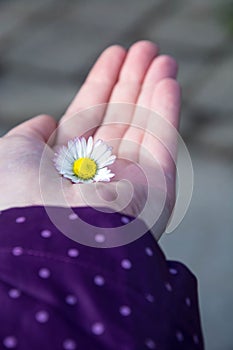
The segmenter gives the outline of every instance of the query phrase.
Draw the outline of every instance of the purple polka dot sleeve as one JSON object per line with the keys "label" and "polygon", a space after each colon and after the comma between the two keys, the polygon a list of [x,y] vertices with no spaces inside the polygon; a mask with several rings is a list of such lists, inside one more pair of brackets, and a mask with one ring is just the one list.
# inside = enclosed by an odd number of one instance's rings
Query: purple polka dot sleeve
{"label": "purple polka dot sleeve", "polygon": [[[0,216],[0,349],[39,350],[132,350],[204,349],[198,307],[196,278],[184,265],[178,262],[167,261],[150,232],[145,233],[142,237],[131,243],[119,247],[99,249],[78,243],[60,232],[59,225],[54,224],[43,207],[13,208],[2,212]],[[72,226],[78,217],[95,227],[103,227],[106,233],[114,226],[117,230],[134,219],[115,213],[98,212],[91,208],[76,208],[71,215],[66,209],[53,208],[54,212],[58,211],[61,221],[67,221],[67,227]],[[76,227],[77,234],[88,235],[88,225]],[[94,238],[97,245],[104,243],[104,236],[99,233]]]}

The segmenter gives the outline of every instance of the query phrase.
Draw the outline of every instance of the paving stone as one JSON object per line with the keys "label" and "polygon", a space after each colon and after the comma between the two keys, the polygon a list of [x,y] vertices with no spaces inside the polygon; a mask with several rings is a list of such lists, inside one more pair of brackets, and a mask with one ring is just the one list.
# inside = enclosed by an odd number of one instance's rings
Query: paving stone
{"label": "paving stone", "polygon": [[185,0],[184,4],[186,5],[184,6],[179,6],[182,8],[179,10],[183,11],[183,10],[187,13],[198,14],[203,15],[201,14],[207,15],[205,14],[212,15],[216,15],[216,12],[223,8],[228,2],[227,0]]}
{"label": "paving stone", "polygon": [[98,2],[95,0],[89,0],[88,2],[78,3],[72,7],[71,15],[68,17],[72,20],[77,20],[85,22],[91,24],[92,27],[100,27],[105,30],[109,30],[114,31],[115,34],[122,33],[127,30],[128,30],[134,25],[140,26],[140,19],[151,10],[155,10],[157,6],[161,4],[162,0],[135,0],[132,4],[132,0],[122,0],[118,1],[110,0],[103,0]]}
{"label": "paving stone", "polygon": [[5,60],[12,63],[29,64],[46,70],[63,72],[69,74],[76,73],[91,63],[96,56],[107,46],[114,43],[118,40],[120,35],[134,23],[139,20],[149,5],[152,6],[153,0],[148,0],[144,2],[138,1],[132,7],[132,2],[112,2],[104,1],[98,4],[93,2],[83,3],[78,4],[74,11],[68,16],[60,17],[60,20],[52,21],[42,26],[38,24],[34,26],[34,30],[29,31],[25,27],[25,33],[21,35],[16,44],[5,54]]}
{"label": "paving stone", "polygon": [[[203,75],[204,71],[208,70],[208,64],[200,60],[186,60],[182,59],[178,61],[179,69],[178,75],[178,79],[181,84],[182,87],[184,87],[183,91],[183,95],[184,95],[186,99],[186,89],[185,91],[186,86],[192,86],[196,80]],[[188,95],[187,98],[188,100]]]}
{"label": "paving stone", "polygon": [[194,118],[193,118],[189,107],[185,106],[181,108],[181,112],[180,127],[180,133],[181,137],[185,139],[191,135],[194,128],[195,124]]}
{"label": "paving stone", "polygon": [[216,159],[216,156],[211,157],[208,152],[204,153],[200,148],[190,148],[194,169],[194,190],[190,208],[181,225],[171,234],[164,235],[161,240],[160,243],[167,256],[171,259],[176,259],[186,264],[197,275],[199,286],[199,294],[203,327],[206,343],[206,350],[231,349],[233,342],[232,324],[233,322],[233,305],[232,301],[233,289],[233,257],[232,253],[233,239],[232,231],[233,223],[233,219],[232,215],[233,209],[233,190],[232,181],[233,165],[229,162],[220,159]]}
{"label": "paving stone", "polygon": [[0,108],[1,122],[10,127],[32,116],[43,113],[47,113],[56,116],[60,115],[65,109],[73,97],[78,88],[78,86],[74,84],[73,85],[66,82],[55,83],[47,81],[35,81],[25,80],[22,76],[22,78],[12,76],[5,79],[0,79]]}
{"label": "paving stone", "polygon": [[47,5],[53,1],[51,0],[41,0],[36,2],[29,0],[19,0],[15,1],[6,1],[0,2],[0,40],[7,34],[8,34],[24,23],[24,22],[30,15],[34,14],[39,10],[43,8],[49,6]]}
{"label": "paving stone", "polygon": [[52,71],[56,71],[68,74],[75,73],[80,70],[94,57],[106,46],[111,43],[111,36],[109,32],[104,33],[100,30],[93,31],[89,24],[82,25],[78,22],[73,21],[66,25],[66,23],[53,23],[44,28],[39,27],[35,29],[33,33],[27,32],[23,39],[19,40],[17,44],[6,54],[5,58],[8,62],[17,64],[18,63],[27,65],[27,64],[44,69]]}
{"label": "paving stone", "polygon": [[209,77],[197,90],[196,94],[193,98],[192,102],[193,106],[201,108],[212,111],[219,111],[220,115],[225,112],[229,112],[233,111],[233,102],[232,98],[233,84],[233,70],[232,68],[233,56],[231,56],[214,67],[212,67],[211,73]]}
{"label": "paving stone", "polygon": [[204,127],[201,128],[196,135],[195,140],[199,143],[213,149],[217,149],[231,152],[232,155],[233,153],[233,118],[224,119],[222,116],[213,122],[209,123]]}
{"label": "paving stone", "polygon": [[209,16],[207,13],[206,16],[195,15],[188,12],[186,13],[184,9],[157,23],[153,23],[147,30],[146,34],[150,39],[158,41],[162,45],[166,43],[167,46],[171,45],[180,47],[187,51],[196,51],[196,54],[200,54],[198,50],[206,51],[217,47],[222,44],[227,37],[227,32],[214,16]]}

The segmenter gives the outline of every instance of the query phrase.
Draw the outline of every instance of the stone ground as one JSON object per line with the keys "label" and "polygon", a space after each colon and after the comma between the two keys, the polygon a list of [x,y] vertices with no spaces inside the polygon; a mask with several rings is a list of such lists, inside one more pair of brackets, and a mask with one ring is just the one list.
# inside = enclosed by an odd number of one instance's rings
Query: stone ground
{"label": "stone ground", "polygon": [[127,45],[139,39],[150,39],[159,43],[162,52],[173,55],[178,61],[180,66],[179,78],[183,88],[183,118],[181,126],[182,134],[190,152],[193,163],[195,179],[194,191],[190,207],[184,220],[173,234],[165,234],[160,243],[169,258],[181,260],[189,266],[198,277],[201,314],[207,350],[233,350],[232,324],[233,320],[233,257],[232,253],[233,241],[233,188],[232,184],[233,124],[232,114],[233,110],[232,94],[233,88],[233,55],[232,38],[220,16],[224,4],[224,0],[121,0],[117,1],[109,0],[70,1],[60,0],[0,0],[0,134],[3,135],[11,127],[31,116],[44,112],[52,114],[58,118],[63,112],[82,82],[91,65],[103,48],[113,43]]}

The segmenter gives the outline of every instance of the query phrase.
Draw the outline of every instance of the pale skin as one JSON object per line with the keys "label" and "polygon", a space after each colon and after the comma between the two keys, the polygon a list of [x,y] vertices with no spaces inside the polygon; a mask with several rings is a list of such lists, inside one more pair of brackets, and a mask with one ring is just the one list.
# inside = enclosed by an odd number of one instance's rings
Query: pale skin
{"label": "pale skin", "polygon": [[[106,123],[117,122],[117,115],[111,112],[111,107],[106,110],[105,114],[98,118],[95,114],[86,119],[82,111],[93,106],[109,103],[128,103],[158,112],[168,123],[162,128],[156,127],[157,136],[175,155],[176,145],[174,133],[170,132],[169,124],[178,129],[180,104],[180,87],[176,80],[177,65],[174,59],[168,56],[159,55],[157,45],[147,41],[142,41],[134,44],[127,50],[119,46],[111,46],[102,53],[92,68],[86,80],[58,124],[52,116],[42,115],[33,118],[17,126],[0,139],[0,186],[2,194],[0,198],[0,210],[16,207],[36,205],[58,205],[85,206],[85,196],[89,205],[109,207],[137,217],[142,209],[140,204],[146,201],[146,194],[145,183],[137,169],[137,164],[151,175],[152,195],[149,206],[150,210],[142,215],[142,219],[148,224],[153,213],[153,208],[157,207],[160,196],[163,191],[156,181],[158,167],[154,160],[143,153],[144,148],[151,152],[159,164],[165,176],[167,186],[165,209],[165,213],[156,234],[157,239],[164,230],[169,217],[175,200],[175,168],[171,157],[164,146],[147,132],[154,124],[153,113],[141,119],[137,111],[126,120],[126,124],[116,126],[104,125]],[[94,140],[101,139],[111,144],[111,139],[118,139],[113,145],[113,152],[119,159],[110,169],[117,175],[110,183],[99,183],[97,187],[100,198],[95,195],[95,184],[74,184],[60,176],[57,172],[52,161],[54,152],[59,145],[66,144],[68,140],[81,135],[87,136],[92,135]],[[127,179],[135,186],[130,203],[128,203],[130,190],[129,183],[125,181],[118,183],[119,179]],[[45,166],[40,170],[41,157],[47,143],[44,161]],[[142,122],[142,130],[135,129],[131,124]],[[135,164],[120,159],[125,156]],[[125,145],[129,139],[135,146]],[[117,189],[119,197],[117,197],[115,184],[119,183]],[[68,204],[64,204],[64,196]],[[46,192],[45,198],[42,192]],[[93,130],[87,131],[94,126]],[[62,200],[61,191],[64,195]]]}

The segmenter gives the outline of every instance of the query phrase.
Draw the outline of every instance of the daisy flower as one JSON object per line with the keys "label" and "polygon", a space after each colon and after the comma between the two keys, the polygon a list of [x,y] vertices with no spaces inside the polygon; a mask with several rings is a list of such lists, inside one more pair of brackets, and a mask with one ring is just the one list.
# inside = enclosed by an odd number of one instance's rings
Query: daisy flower
{"label": "daisy flower", "polygon": [[112,155],[112,147],[109,147],[106,143],[101,140],[99,140],[94,143],[92,137],[89,137],[87,142],[83,136],[82,138],[76,138],[69,141],[67,146],[62,146],[59,151],[55,155],[54,163],[56,168],[60,174],[69,179],[74,183],[89,183],[101,181],[109,182],[114,175],[111,171],[107,166],[113,164],[117,156]]}

